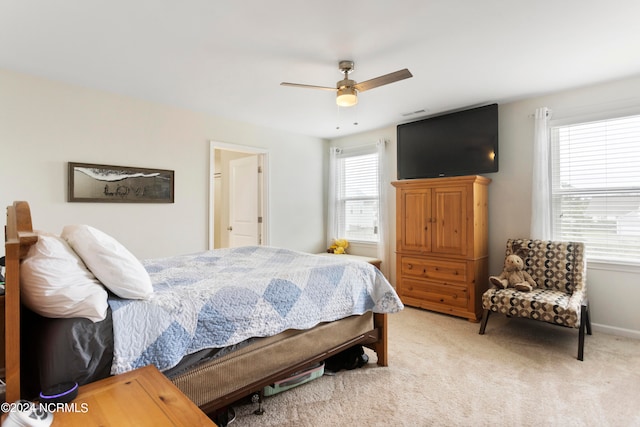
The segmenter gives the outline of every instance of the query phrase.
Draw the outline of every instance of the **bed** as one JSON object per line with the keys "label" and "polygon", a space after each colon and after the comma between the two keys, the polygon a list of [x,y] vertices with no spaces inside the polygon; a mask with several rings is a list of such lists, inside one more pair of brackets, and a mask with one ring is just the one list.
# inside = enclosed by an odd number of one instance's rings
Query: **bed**
{"label": "bed", "polygon": [[[33,229],[28,202],[14,202],[7,210],[7,223],[5,231],[6,277],[6,400],[32,399],[38,387],[73,377],[81,384],[153,363],[186,395],[207,413],[212,413],[279,380],[357,344],[367,346],[377,354],[377,365],[387,366],[387,315],[404,308],[397,295],[379,270],[369,264],[340,258],[305,254],[280,248],[250,247],[210,251],[156,260],[146,260],[142,263],[152,281],[153,294],[144,298],[123,298],[110,292],[105,317],[100,320],[56,319],[34,313],[25,307],[26,293],[20,287],[26,275],[27,254],[46,238]],[[48,346],[72,340],[77,335],[75,327],[102,343],[102,353],[70,355]],[[84,360],[89,362],[65,363],[69,366],[94,365],[98,367],[88,374],[63,372],[58,368],[47,369],[58,360]],[[321,283],[328,283],[329,294],[323,294]],[[165,318],[167,311],[180,318]],[[207,289],[215,289],[212,295],[204,294]],[[202,273],[200,268],[215,269]],[[195,317],[188,317],[191,307]]]}

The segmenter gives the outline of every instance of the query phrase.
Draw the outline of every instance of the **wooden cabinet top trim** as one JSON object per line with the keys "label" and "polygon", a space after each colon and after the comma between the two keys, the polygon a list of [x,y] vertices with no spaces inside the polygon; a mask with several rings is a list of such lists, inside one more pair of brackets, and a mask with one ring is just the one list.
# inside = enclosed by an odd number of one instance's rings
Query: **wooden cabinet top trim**
{"label": "wooden cabinet top trim", "polygon": [[408,180],[395,181],[391,183],[394,187],[415,187],[427,185],[432,186],[436,185],[440,186],[445,185],[477,183],[487,185],[491,182],[491,179],[480,175],[471,175],[469,176],[443,177],[439,178],[412,179]]}

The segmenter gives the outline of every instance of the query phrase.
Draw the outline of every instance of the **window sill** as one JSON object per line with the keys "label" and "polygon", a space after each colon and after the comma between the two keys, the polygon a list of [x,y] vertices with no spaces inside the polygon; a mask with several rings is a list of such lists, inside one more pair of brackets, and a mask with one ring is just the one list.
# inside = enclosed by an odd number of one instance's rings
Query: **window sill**
{"label": "window sill", "polygon": [[378,243],[361,241],[353,241],[349,240],[349,248],[347,249],[347,253],[356,255],[374,257],[378,257]]}
{"label": "window sill", "polygon": [[348,240],[350,245],[353,244],[363,246],[368,246],[372,247],[374,246],[378,246],[378,242],[363,241],[353,240]]}
{"label": "window sill", "polygon": [[640,265],[636,264],[617,263],[613,262],[601,261],[593,261],[587,260],[587,269],[600,270],[606,271],[625,272],[629,273],[640,274]]}

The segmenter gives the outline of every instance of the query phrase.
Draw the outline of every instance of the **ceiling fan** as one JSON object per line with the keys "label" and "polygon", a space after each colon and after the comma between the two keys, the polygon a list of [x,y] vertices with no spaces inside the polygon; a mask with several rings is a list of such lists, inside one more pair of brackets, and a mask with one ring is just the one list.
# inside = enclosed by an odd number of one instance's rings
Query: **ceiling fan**
{"label": "ceiling fan", "polygon": [[407,68],[374,78],[363,82],[357,83],[353,80],[349,79],[349,75],[354,69],[354,61],[344,60],[339,62],[339,70],[344,74],[344,78],[336,83],[336,88],[294,83],[282,82],[281,86],[288,86],[335,91],[337,95],[336,101],[339,106],[348,107],[357,104],[357,93],[412,77],[412,75]]}

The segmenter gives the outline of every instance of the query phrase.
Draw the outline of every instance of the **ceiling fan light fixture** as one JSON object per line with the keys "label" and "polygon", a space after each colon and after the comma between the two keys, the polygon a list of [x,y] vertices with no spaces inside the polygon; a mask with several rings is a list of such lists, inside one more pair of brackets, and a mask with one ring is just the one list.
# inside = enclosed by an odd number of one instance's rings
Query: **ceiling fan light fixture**
{"label": "ceiling fan light fixture", "polygon": [[358,101],[357,98],[357,93],[355,88],[351,87],[342,87],[337,90],[337,95],[336,102],[338,106],[344,107],[348,107],[356,105]]}
{"label": "ceiling fan light fixture", "polygon": [[357,94],[374,88],[392,83],[412,77],[412,75],[407,68],[400,70],[358,83],[353,80],[349,79],[349,75],[354,69],[354,61],[339,61],[339,69],[343,74],[344,78],[336,83],[335,88],[331,87],[285,82],[281,82],[281,86],[287,86],[316,89],[322,90],[335,91],[337,95],[336,100],[337,105],[343,107],[350,107],[358,104]]}

